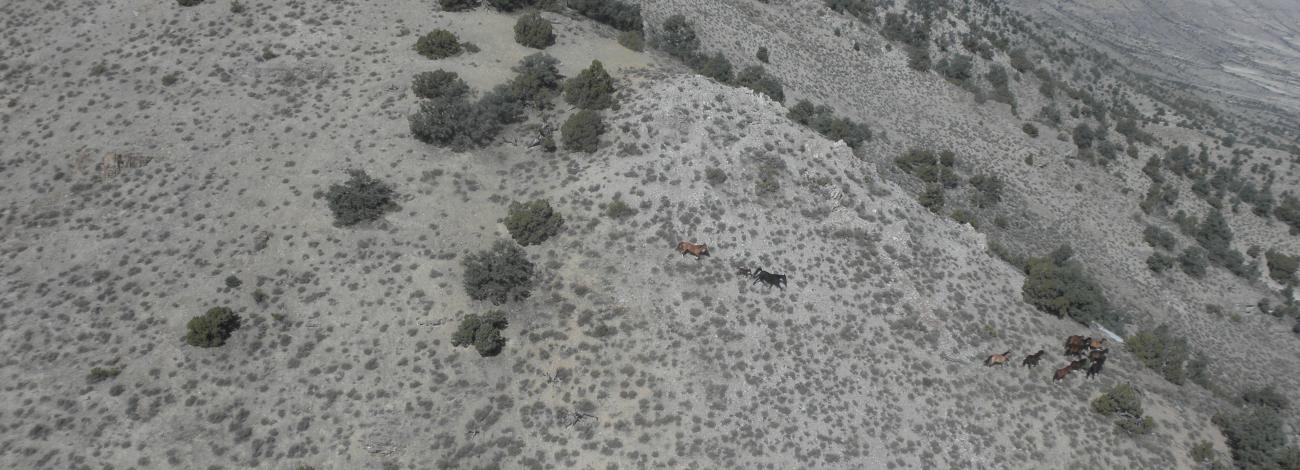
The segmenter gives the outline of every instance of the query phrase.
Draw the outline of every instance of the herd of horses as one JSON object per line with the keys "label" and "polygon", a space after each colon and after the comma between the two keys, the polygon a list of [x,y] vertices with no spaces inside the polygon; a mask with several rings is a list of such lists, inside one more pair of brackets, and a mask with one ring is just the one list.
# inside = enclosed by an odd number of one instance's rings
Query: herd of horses
{"label": "herd of horses", "polygon": [[[1091,378],[1102,373],[1109,349],[1104,347],[1106,340],[1102,338],[1096,339],[1073,334],[1066,339],[1064,354],[1069,360],[1068,364],[1054,372],[1053,382],[1058,382],[1067,378],[1072,371],[1086,369],[1086,378]],[[787,279],[787,275],[767,272],[760,267],[752,270],[743,269],[738,273],[752,279],[751,285],[761,282],[770,288],[775,287],[785,290]],[[697,244],[681,240],[675,249],[683,255],[693,255],[697,261],[703,257],[711,256],[707,244]],[[1011,361],[1011,350],[1000,354],[989,355],[984,362],[985,366],[1007,366]],[[1046,351],[1041,350],[1026,356],[1022,362],[1022,367],[1032,368],[1037,366]]]}
{"label": "herd of horses", "polygon": [[[1104,347],[1106,342],[1105,338],[1097,339],[1075,335],[1066,338],[1064,354],[1070,360],[1065,366],[1054,371],[1053,382],[1058,382],[1067,378],[1072,371],[1086,369],[1086,378],[1091,378],[1102,373],[1109,349]],[[1008,365],[1011,360],[1011,350],[1000,354],[990,355],[984,362],[985,366]],[[1022,367],[1032,368],[1037,366],[1046,351],[1040,350],[1035,353],[1026,356],[1022,362]]]}
{"label": "herd of horses", "polygon": [[[752,271],[748,270],[741,270],[740,274],[752,279],[751,285],[760,282],[769,287],[776,287],[782,290],[786,287],[787,281],[787,275],[772,273],[759,268],[754,268]],[[689,254],[694,256],[697,261],[702,257],[711,256],[709,252],[707,244],[698,244],[682,241],[677,244],[677,251],[685,256]]]}

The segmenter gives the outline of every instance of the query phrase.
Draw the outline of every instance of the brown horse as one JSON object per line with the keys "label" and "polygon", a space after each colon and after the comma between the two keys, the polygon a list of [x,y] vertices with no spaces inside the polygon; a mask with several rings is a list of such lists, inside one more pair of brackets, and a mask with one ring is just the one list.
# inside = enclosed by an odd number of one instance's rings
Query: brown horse
{"label": "brown horse", "polygon": [[1022,363],[1022,367],[1036,367],[1038,363],[1045,351],[1040,349],[1038,352],[1031,355],[1026,356]]}
{"label": "brown horse", "polygon": [[1085,368],[1088,364],[1088,359],[1080,359],[1070,362],[1069,366],[1073,370],[1080,370]]}
{"label": "brown horse", "polygon": [[1008,364],[1010,359],[1010,355],[1011,351],[1008,351],[1001,354],[997,354],[991,355],[984,361],[984,365],[987,366],[1001,365],[1004,366]]}
{"label": "brown horse", "polygon": [[1104,361],[1109,350],[1108,348],[1104,349],[1095,349],[1089,352],[1088,359],[1094,362],[1099,361]]}
{"label": "brown horse", "polygon": [[1068,365],[1064,367],[1056,370],[1053,377],[1053,382],[1058,382],[1067,378],[1070,372],[1074,370],[1072,366]]}
{"label": "brown horse", "polygon": [[677,250],[684,256],[687,254],[693,254],[698,261],[703,256],[710,256],[708,248],[706,244],[694,244],[686,241],[682,241],[677,244]]}
{"label": "brown horse", "polygon": [[1073,355],[1080,354],[1083,349],[1091,339],[1078,335],[1073,335],[1068,337],[1065,346],[1065,355]]}
{"label": "brown horse", "polygon": [[1089,343],[1089,350],[1100,350],[1105,344],[1106,340],[1104,337],[1099,339],[1092,339]]}

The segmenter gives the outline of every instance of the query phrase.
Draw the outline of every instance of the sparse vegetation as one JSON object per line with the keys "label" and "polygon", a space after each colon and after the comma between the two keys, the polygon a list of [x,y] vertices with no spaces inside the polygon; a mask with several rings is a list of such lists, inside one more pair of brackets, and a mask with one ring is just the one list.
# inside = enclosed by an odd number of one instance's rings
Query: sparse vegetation
{"label": "sparse vegetation", "polygon": [[390,186],[370,176],[364,170],[349,170],[350,179],[344,183],[332,185],[324,196],[334,217],[336,226],[344,227],[379,219],[388,211],[396,209],[396,193]]}
{"label": "sparse vegetation", "polygon": [[219,347],[225,344],[234,331],[241,327],[241,317],[228,308],[222,307],[215,307],[208,310],[205,314],[194,317],[187,323],[187,332],[185,339],[188,345],[205,348]]}
{"label": "sparse vegetation", "polygon": [[561,232],[564,225],[564,217],[553,209],[548,200],[538,199],[525,203],[512,203],[503,222],[513,239],[522,246],[528,246],[542,243]]}
{"label": "sparse vegetation", "polygon": [[523,300],[531,294],[534,265],[528,260],[525,252],[515,244],[504,240],[499,240],[489,249],[468,255],[461,261],[465,269],[464,286],[471,299],[481,301],[485,300],[497,305],[512,301]]}

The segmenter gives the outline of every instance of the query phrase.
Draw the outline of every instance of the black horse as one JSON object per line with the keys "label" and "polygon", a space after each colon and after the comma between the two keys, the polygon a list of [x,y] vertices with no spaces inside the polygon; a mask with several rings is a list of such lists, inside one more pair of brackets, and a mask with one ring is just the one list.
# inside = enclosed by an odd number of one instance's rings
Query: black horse
{"label": "black horse", "polygon": [[784,290],[787,282],[787,275],[770,273],[756,267],[750,276],[753,280],[750,285],[758,282],[762,282],[767,285],[777,287]]}
{"label": "black horse", "polygon": [[1086,378],[1090,378],[1101,373],[1102,369],[1107,358],[1103,357],[1098,360],[1093,361],[1090,366],[1087,370],[1086,374]]}

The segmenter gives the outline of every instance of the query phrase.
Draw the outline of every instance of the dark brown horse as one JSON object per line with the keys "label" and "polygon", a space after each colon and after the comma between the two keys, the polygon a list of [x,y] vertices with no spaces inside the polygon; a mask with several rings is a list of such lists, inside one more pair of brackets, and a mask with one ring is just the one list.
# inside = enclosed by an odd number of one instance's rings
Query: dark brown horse
{"label": "dark brown horse", "polygon": [[1065,355],[1076,355],[1081,353],[1091,339],[1078,335],[1073,335],[1068,337],[1065,344]]}
{"label": "dark brown horse", "polygon": [[1011,351],[1008,351],[1001,354],[997,354],[991,355],[984,361],[984,365],[987,366],[1001,365],[1004,366],[1008,364],[1010,360],[1010,355]]}
{"label": "dark brown horse", "polygon": [[1056,370],[1053,377],[1053,382],[1058,382],[1067,378],[1070,372],[1075,369],[1070,365],[1064,367]]}
{"label": "dark brown horse", "polygon": [[1073,370],[1080,370],[1084,368],[1088,365],[1088,359],[1080,359],[1070,362],[1069,366]]}
{"label": "dark brown horse", "polygon": [[706,244],[694,244],[686,241],[682,241],[677,244],[677,250],[684,256],[687,254],[693,254],[698,261],[703,256],[710,256],[708,248]]}
{"label": "dark brown horse", "polygon": [[1044,353],[1044,350],[1039,350],[1038,352],[1031,355],[1026,356],[1022,363],[1022,367],[1028,367],[1032,368],[1037,366],[1039,361]]}
{"label": "dark brown horse", "polygon": [[1089,352],[1088,359],[1094,362],[1099,361],[1104,361],[1109,350],[1108,348],[1104,349],[1095,349]]}

